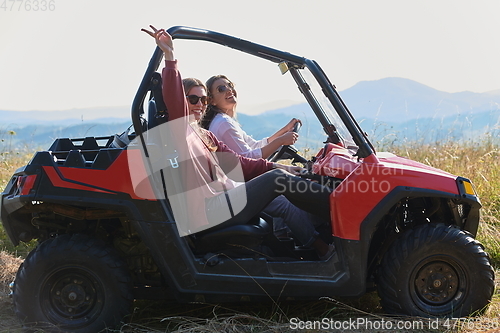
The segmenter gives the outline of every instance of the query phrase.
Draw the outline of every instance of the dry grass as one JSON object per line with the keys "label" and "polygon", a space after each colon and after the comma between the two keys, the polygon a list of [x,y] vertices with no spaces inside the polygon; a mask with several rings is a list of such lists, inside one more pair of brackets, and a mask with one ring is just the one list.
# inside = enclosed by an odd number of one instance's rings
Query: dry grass
{"label": "dry grass", "polygon": [[[475,185],[483,204],[481,225],[478,237],[490,254],[496,268],[497,288],[491,304],[483,315],[460,322],[447,322],[450,326],[446,327],[442,321],[436,330],[425,319],[393,318],[383,315],[378,302],[378,296],[372,292],[358,299],[342,300],[325,299],[313,302],[290,302],[255,304],[226,304],[222,306],[214,304],[168,304],[164,302],[138,301],[134,304],[135,309],[128,322],[115,332],[176,332],[180,333],[209,332],[290,332],[290,318],[299,318],[304,321],[316,321],[325,318],[339,321],[360,318],[365,318],[375,321],[407,322],[424,320],[424,328],[405,331],[412,332],[500,332],[500,296],[499,292],[500,244],[500,148],[489,140],[478,144],[437,143],[432,145],[407,144],[403,147],[393,147],[386,149],[395,153],[470,179]],[[0,294],[0,332],[21,332],[21,328],[13,313],[11,301],[8,297],[8,285],[12,280],[22,259],[5,251],[0,251],[0,258]],[[0,158],[0,189],[4,188],[13,172],[28,161],[32,154],[9,154],[1,153]],[[325,330],[311,328],[299,332],[321,332]],[[392,332],[405,330],[385,330],[379,329],[378,332]],[[0,238],[0,249],[6,246]],[[357,329],[363,332],[374,331]],[[354,331],[345,329],[337,331]]]}
{"label": "dry grass", "polygon": [[14,172],[20,167],[27,164],[27,163],[31,158],[33,154],[32,152],[24,152],[18,151],[2,152],[0,149],[0,190],[2,190],[6,187],[7,183]]}
{"label": "dry grass", "polygon": [[0,327],[0,332],[13,332],[20,331],[20,326],[19,322],[13,313],[12,304],[9,294],[10,293],[9,284],[13,281],[18,268],[23,259],[13,255],[4,251],[0,251]]}
{"label": "dry grass", "polygon": [[472,180],[481,199],[483,204],[483,216],[489,218],[493,216],[498,220],[500,212],[500,148],[499,143],[491,140],[486,140],[481,143],[458,143],[454,142],[438,143],[431,145],[408,144],[403,147],[394,147],[394,152],[399,155],[418,161],[454,174],[468,178]]}
{"label": "dry grass", "polygon": [[16,257],[11,254],[4,251],[0,251],[0,267],[3,267],[0,271],[0,297],[7,296],[10,292],[8,285],[14,280],[15,275],[19,266],[23,260],[21,257]]}
{"label": "dry grass", "polygon": [[500,146],[491,140],[486,140],[480,143],[459,143],[451,142],[428,145],[409,144],[403,147],[394,147],[393,151],[397,154],[426,164],[459,176],[469,178],[474,184],[482,204],[480,229],[477,237],[486,248],[496,266],[500,268]]}

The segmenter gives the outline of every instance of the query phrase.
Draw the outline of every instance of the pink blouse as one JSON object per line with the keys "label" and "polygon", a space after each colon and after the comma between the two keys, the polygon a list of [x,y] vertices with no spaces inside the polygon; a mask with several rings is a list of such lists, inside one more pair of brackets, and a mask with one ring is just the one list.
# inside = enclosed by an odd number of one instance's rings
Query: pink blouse
{"label": "pink blouse", "polygon": [[[161,141],[162,152],[166,173],[167,193],[181,237],[193,233],[204,230],[224,221],[219,221],[215,224],[207,220],[204,200],[226,193],[226,198],[232,207],[244,207],[246,203],[233,204],[233,200],[241,200],[241,190],[239,196],[232,198],[228,191],[238,186],[245,186],[243,182],[251,179],[271,169],[273,164],[263,159],[253,159],[238,155],[215,137],[212,133],[201,128],[194,124],[189,124],[189,110],[187,104],[180,74],[177,68],[177,61],[165,61],[165,66],[162,72],[163,96],[169,115],[169,121],[148,131],[151,136]],[[229,208],[222,214],[230,219]]]}

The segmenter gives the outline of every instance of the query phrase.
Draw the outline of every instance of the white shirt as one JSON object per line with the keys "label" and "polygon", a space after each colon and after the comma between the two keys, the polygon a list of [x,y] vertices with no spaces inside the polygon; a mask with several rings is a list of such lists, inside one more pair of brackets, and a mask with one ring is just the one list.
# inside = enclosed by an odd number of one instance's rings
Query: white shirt
{"label": "white shirt", "polygon": [[230,149],[243,156],[251,158],[262,158],[262,153],[261,148],[268,144],[268,139],[267,137],[261,140],[255,140],[244,131],[236,120],[224,113],[218,113],[211,122],[209,129],[218,139],[226,144]]}

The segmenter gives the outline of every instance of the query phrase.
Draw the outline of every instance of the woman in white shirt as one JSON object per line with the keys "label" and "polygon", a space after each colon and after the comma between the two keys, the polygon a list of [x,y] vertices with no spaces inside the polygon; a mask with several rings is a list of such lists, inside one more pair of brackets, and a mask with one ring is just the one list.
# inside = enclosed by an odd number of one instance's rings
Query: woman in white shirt
{"label": "woman in white shirt", "polygon": [[292,131],[295,124],[301,121],[295,118],[291,119],[288,124],[269,137],[259,140],[255,140],[244,131],[235,119],[237,102],[237,94],[233,84],[225,75],[216,75],[207,80],[206,84],[209,101],[207,109],[200,122],[201,126],[215,134],[217,138],[238,154],[252,158],[266,158],[283,145],[290,145],[295,143],[298,138],[298,134]]}
{"label": "woman in white shirt", "polygon": [[[270,137],[259,140],[255,140],[245,132],[234,118],[236,113],[237,99],[237,93],[232,82],[225,75],[216,75],[207,80],[206,84],[208,99],[208,105],[199,122],[200,126],[212,132],[219,140],[223,142],[231,149],[240,155],[251,158],[266,158],[283,145],[290,145],[295,143],[299,135],[292,131],[295,124],[301,120],[294,118],[285,126]],[[317,227],[325,223],[325,221],[292,205],[285,197],[279,196],[268,205],[264,211],[275,218],[274,222],[275,232],[278,235],[286,234],[289,230],[287,225],[300,225],[302,221],[311,221],[314,226]]]}

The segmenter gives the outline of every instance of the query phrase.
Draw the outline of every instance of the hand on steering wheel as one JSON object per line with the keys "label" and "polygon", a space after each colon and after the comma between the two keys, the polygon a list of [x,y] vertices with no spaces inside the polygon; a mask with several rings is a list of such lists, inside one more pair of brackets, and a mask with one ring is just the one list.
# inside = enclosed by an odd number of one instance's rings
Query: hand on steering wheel
{"label": "hand on steering wheel", "polygon": [[291,145],[295,143],[298,139],[299,136],[298,133],[294,132],[287,132],[278,138],[277,140],[281,140],[282,145]]}
{"label": "hand on steering wheel", "polygon": [[[276,162],[278,160],[287,152],[291,154],[292,155],[296,155],[300,157],[305,160],[304,158],[297,154],[297,150],[293,145],[287,144],[281,147],[278,151],[273,154],[269,160],[272,162]],[[302,124],[301,124],[300,120],[297,120],[294,125],[292,131],[285,134],[286,135],[288,135],[292,137],[292,143],[296,142],[298,138],[298,131],[299,131]]]}

